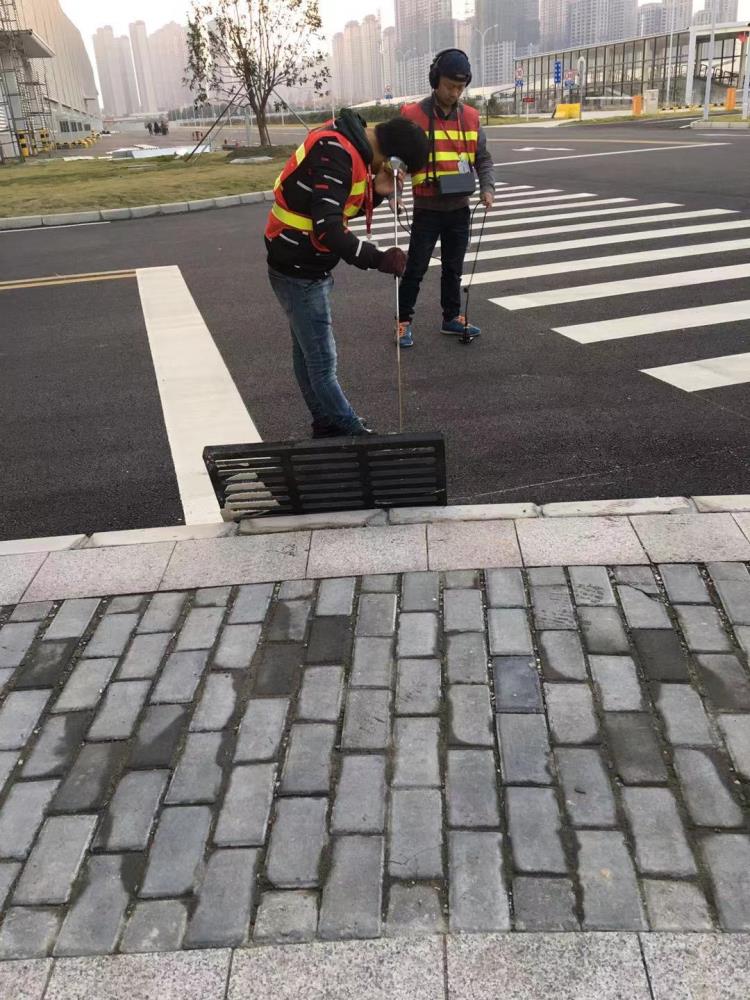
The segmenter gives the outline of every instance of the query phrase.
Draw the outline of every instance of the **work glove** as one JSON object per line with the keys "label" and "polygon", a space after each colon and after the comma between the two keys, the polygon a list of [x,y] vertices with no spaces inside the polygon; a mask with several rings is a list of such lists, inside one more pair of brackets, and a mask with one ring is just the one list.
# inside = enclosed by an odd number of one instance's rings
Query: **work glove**
{"label": "work glove", "polygon": [[382,253],[377,269],[382,273],[391,274],[401,277],[405,270],[407,257],[403,250],[396,247],[392,247]]}

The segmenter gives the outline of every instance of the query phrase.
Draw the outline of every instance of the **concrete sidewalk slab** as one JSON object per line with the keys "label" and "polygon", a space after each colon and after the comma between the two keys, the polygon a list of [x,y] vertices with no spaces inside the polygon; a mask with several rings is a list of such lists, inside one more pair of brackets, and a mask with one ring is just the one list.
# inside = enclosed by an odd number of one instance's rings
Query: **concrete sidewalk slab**
{"label": "concrete sidewalk slab", "polygon": [[750,511],[750,494],[743,495],[726,495],[696,496],[692,498],[698,511],[701,512],[735,512]]}
{"label": "concrete sidewalk slab", "polygon": [[0,555],[0,605],[19,602],[47,557],[47,552],[26,554]]}
{"label": "concrete sidewalk slab", "polygon": [[248,537],[217,538],[177,542],[159,588],[161,590],[178,590],[196,587],[222,586],[227,584],[260,583],[278,580],[295,580],[304,578],[310,545],[310,532],[292,532],[280,535],[263,535]]}
{"label": "concrete sidewalk slab", "polygon": [[464,522],[428,524],[427,531],[429,570],[453,570],[470,569],[481,565],[495,568],[508,567],[520,567],[522,563],[514,521]]}
{"label": "concrete sidewalk slab", "polygon": [[83,534],[71,535],[0,541],[0,556],[12,554],[32,553],[45,553],[80,547],[86,540],[87,536]]}
{"label": "concrete sidewalk slab", "polygon": [[534,503],[522,504],[449,505],[442,507],[429,507],[395,508],[389,511],[390,524],[437,523],[448,521],[496,521],[539,516],[540,510]]}
{"label": "concrete sidewalk slab", "polygon": [[645,515],[633,516],[630,521],[652,562],[672,563],[746,560],[750,559],[750,543],[730,513],[699,513],[695,514]]}
{"label": "concrete sidewalk slab", "polygon": [[692,934],[652,934],[641,936],[643,951],[649,973],[654,1000],[746,1000],[750,993],[750,934],[714,935]]}
{"label": "concrete sidewalk slab", "polygon": [[76,597],[88,597],[146,592],[158,589],[175,543],[137,544],[121,548],[79,549],[50,553],[23,596],[23,601],[40,601]]}
{"label": "concrete sidewalk slab", "polygon": [[524,520],[516,524],[524,565],[531,566],[634,564],[647,563],[649,560],[628,519],[623,517],[602,516],[594,518],[585,517]]}
{"label": "concrete sidewalk slab", "polygon": [[42,1000],[52,969],[52,959],[47,959],[36,960],[0,962],[0,1000]]}
{"label": "concrete sidewalk slab", "polygon": [[575,516],[605,516],[642,514],[669,513],[684,510],[692,510],[690,502],[685,497],[671,497],[665,498],[658,497],[654,498],[604,500],[596,501],[561,502],[545,504],[542,508],[542,514],[546,517]]}
{"label": "concrete sidewalk slab", "polygon": [[372,575],[427,570],[427,551],[426,528],[422,524],[385,527],[336,529],[313,532],[306,575],[313,578],[342,577],[364,574]]}
{"label": "concrete sidewalk slab", "polygon": [[85,548],[121,546],[141,543],[172,542],[231,536],[238,532],[235,524],[223,522],[189,525],[179,525],[141,529],[103,532],[98,532],[91,535],[86,542]]}

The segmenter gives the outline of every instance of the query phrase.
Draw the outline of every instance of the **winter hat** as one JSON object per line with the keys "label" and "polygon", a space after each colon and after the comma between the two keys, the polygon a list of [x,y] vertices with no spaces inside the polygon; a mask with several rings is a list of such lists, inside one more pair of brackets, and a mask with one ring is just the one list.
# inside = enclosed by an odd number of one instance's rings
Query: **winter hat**
{"label": "winter hat", "polygon": [[468,80],[471,76],[471,69],[468,57],[462,52],[458,50],[449,50],[440,58],[436,68],[440,77],[445,77],[455,80]]}

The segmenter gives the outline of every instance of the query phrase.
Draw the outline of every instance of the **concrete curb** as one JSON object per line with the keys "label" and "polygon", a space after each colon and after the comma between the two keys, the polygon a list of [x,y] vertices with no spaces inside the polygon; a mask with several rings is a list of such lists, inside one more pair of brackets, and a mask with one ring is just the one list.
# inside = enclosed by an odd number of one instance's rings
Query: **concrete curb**
{"label": "concrete curb", "polygon": [[690,128],[701,130],[706,128],[719,130],[742,129],[746,129],[750,128],[750,121],[730,122],[710,121],[706,122],[701,120],[690,122]]}
{"label": "concrete curb", "polygon": [[88,224],[99,222],[111,222],[150,217],[182,214],[210,209],[221,209],[273,200],[274,194],[273,190],[266,190],[177,203],[170,203],[55,214],[0,218],[0,231],[18,230]]}

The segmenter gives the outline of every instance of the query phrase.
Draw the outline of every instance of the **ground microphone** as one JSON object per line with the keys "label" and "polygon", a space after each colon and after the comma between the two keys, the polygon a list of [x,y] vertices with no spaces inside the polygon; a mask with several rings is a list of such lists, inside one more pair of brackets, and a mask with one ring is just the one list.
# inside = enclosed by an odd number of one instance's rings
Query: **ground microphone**
{"label": "ground microphone", "polygon": [[403,174],[407,173],[407,168],[405,162],[397,156],[390,156],[389,161],[394,175]]}

